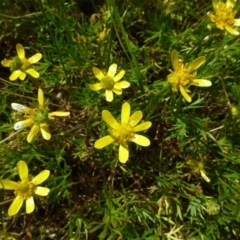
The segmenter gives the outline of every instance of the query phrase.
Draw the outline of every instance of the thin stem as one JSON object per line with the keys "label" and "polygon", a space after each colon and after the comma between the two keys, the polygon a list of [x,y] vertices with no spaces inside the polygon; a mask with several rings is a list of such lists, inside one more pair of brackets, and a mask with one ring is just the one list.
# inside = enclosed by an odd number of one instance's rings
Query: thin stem
{"label": "thin stem", "polygon": [[[144,89],[143,86],[141,73],[139,68],[137,60],[133,50],[132,49],[131,44],[130,46],[130,41],[124,28],[122,22],[122,20],[119,15],[117,9],[116,5],[114,0],[108,0],[109,6],[112,6],[112,9],[118,25],[121,31],[123,39],[124,39],[127,49],[129,52],[132,59],[132,60],[135,70],[136,75],[138,80],[139,86],[140,89],[142,93],[144,93]],[[114,23],[114,26],[117,34],[117,27]],[[119,40],[121,39],[118,36]]]}
{"label": "thin stem", "polygon": [[30,17],[42,14],[42,13],[40,10],[39,12],[28,14],[21,16],[11,16],[0,13],[0,16],[3,17],[13,19],[20,19],[18,18],[22,19],[20,18]]}
{"label": "thin stem", "polygon": [[22,85],[14,83],[13,83],[2,78],[0,78],[0,80],[4,82],[5,83],[17,86],[21,87]]}
{"label": "thin stem", "polygon": [[24,129],[25,128],[23,128],[19,130],[9,136],[1,141],[0,142],[1,145],[3,143],[14,136]]}
{"label": "thin stem", "polygon": [[[59,53],[60,53],[57,42],[54,36],[53,35],[52,30],[51,32],[51,28],[49,22],[49,21],[45,12],[45,10],[42,4],[41,0],[38,0],[40,8],[41,8],[43,16],[45,19],[46,24],[49,30],[50,35],[58,52]],[[68,79],[67,72],[65,68],[61,54],[59,54],[59,59],[63,69],[66,79]]]}
{"label": "thin stem", "polygon": [[[27,99],[36,100],[38,99],[30,97],[29,97],[19,94],[11,92],[10,92],[3,90],[0,89],[0,92],[6,93],[12,95],[22,97]],[[48,104],[50,105],[59,107],[63,107],[62,106],[57,104],[51,103]]]}
{"label": "thin stem", "polygon": [[230,109],[231,109],[231,103],[228,96],[224,82],[222,78],[220,76],[219,78],[221,82],[223,91],[227,100],[227,103]]}
{"label": "thin stem", "polygon": [[10,202],[11,202],[15,199],[13,198],[8,200],[7,200],[0,203],[0,206],[7,204]]}

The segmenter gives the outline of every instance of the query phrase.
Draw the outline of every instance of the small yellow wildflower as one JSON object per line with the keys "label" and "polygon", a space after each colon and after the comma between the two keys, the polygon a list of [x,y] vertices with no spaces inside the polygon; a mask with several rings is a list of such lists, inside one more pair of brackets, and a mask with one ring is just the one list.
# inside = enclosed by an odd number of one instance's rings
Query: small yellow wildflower
{"label": "small yellow wildflower", "polygon": [[100,82],[100,83],[93,84],[89,84],[90,89],[96,91],[103,89],[105,89],[105,93],[106,99],[109,103],[110,102],[113,100],[113,92],[117,94],[117,95],[121,95],[122,93],[122,89],[128,88],[130,85],[130,83],[124,80],[119,82],[120,78],[121,80],[125,73],[125,72],[126,71],[122,70],[116,75],[117,68],[117,64],[112,64],[109,68],[107,74],[105,74],[99,69],[95,67],[92,68],[92,70],[95,76]]}
{"label": "small yellow wildflower", "polygon": [[0,188],[6,189],[9,190],[15,190],[14,192],[16,196],[9,208],[8,211],[8,215],[11,216],[16,215],[19,211],[22,206],[23,202],[26,201],[26,213],[29,214],[33,212],[35,208],[34,197],[33,199],[34,194],[41,196],[47,196],[49,193],[50,189],[45,187],[43,187],[37,186],[46,180],[49,176],[50,175],[50,171],[48,170],[44,170],[38,174],[38,175],[31,179],[31,178],[28,173],[28,168],[27,164],[23,161],[22,160],[18,162],[17,167],[19,176],[21,180],[22,181],[16,182],[6,179],[0,179]]}
{"label": "small yellow wildflower", "polygon": [[119,159],[121,163],[125,163],[128,160],[129,156],[128,142],[134,142],[141,146],[150,146],[150,140],[142,135],[136,134],[136,132],[142,131],[146,130],[151,127],[152,123],[150,121],[144,122],[138,125],[137,124],[141,121],[142,117],[142,111],[135,111],[130,117],[130,107],[129,103],[125,102],[122,106],[121,115],[121,123],[118,123],[109,111],[105,110],[102,111],[102,117],[105,122],[110,126],[109,135],[105,136],[106,137],[101,138],[95,142],[94,147],[98,149],[101,149],[108,145],[112,143],[119,145]]}
{"label": "small yellow wildflower", "polygon": [[208,13],[208,15],[211,21],[214,22],[219,29],[224,30],[224,28],[230,33],[234,35],[239,35],[239,32],[231,27],[236,26],[240,26],[240,19],[234,19],[236,12],[233,12],[234,2],[231,0],[227,0],[227,2],[225,3],[215,0],[212,0],[213,7],[216,14],[216,15],[211,14],[213,13]]}
{"label": "small yellow wildflower", "polygon": [[188,164],[191,166],[192,170],[193,173],[196,174],[200,174],[202,177],[206,182],[210,182],[211,180],[208,178],[204,169],[204,165],[203,162],[199,162],[195,160],[188,160],[187,163]]}
{"label": "small yellow wildflower", "polygon": [[240,116],[240,107],[236,105],[232,105],[230,109],[232,117],[234,117],[235,118]]}
{"label": "small yellow wildflower", "polygon": [[170,71],[172,72],[167,76],[168,83],[169,81],[172,85],[172,90],[176,92],[177,92],[179,88],[182,95],[187,102],[191,102],[192,100],[188,94],[191,91],[187,89],[187,85],[195,85],[201,87],[208,87],[212,85],[211,81],[203,79],[195,79],[195,76],[194,71],[200,67],[206,60],[205,56],[201,56],[196,59],[190,64],[184,64],[178,57],[178,53],[176,50],[172,50],[171,55],[171,60],[174,71]]}
{"label": "small yellow wildflower", "polygon": [[11,105],[13,109],[21,113],[25,113],[24,117],[28,119],[16,123],[14,126],[14,129],[17,130],[30,126],[32,126],[32,127],[27,137],[27,140],[30,144],[34,138],[40,130],[44,139],[48,140],[51,138],[51,134],[50,134],[47,122],[50,119],[54,119],[54,116],[62,117],[71,115],[70,114],[70,112],[64,112],[60,111],[48,113],[48,111],[44,103],[44,96],[43,92],[39,87],[38,92],[38,101],[39,105],[37,109],[32,109],[17,103],[12,103]]}
{"label": "small yellow wildflower", "polygon": [[12,82],[13,81],[19,78],[20,80],[24,80],[26,77],[26,73],[30,74],[31,76],[35,78],[39,78],[39,73],[33,69],[32,64],[36,63],[37,62],[42,58],[42,54],[38,53],[27,59],[25,56],[25,51],[22,45],[21,44],[17,44],[16,46],[17,54],[18,56],[15,57],[11,60],[9,60],[5,59],[1,61],[1,64],[5,67],[9,67],[12,73],[9,78]]}

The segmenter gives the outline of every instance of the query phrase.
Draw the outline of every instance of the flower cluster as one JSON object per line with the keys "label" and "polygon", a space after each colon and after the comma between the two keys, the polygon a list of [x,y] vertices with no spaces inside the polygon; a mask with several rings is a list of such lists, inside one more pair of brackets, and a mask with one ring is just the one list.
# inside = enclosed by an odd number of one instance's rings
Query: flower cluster
{"label": "flower cluster", "polygon": [[[145,136],[138,134],[138,132],[145,131],[151,127],[152,123],[148,121],[140,123],[143,117],[142,111],[137,111],[131,114],[131,108],[129,102],[124,102],[121,108],[121,120],[118,122],[108,110],[102,110],[102,119],[109,125],[108,135],[97,140],[93,146],[97,149],[101,149],[111,144],[118,147],[118,158],[121,163],[126,163],[129,158],[129,143],[133,142],[141,146],[146,147],[150,145],[150,140]],[[0,188],[8,190],[13,190],[16,196],[9,208],[8,213],[11,216],[17,214],[25,201],[26,203],[26,213],[31,213],[35,210],[34,195],[45,196],[49,194],[50,189],[38,186],[48,178],[50,174],[49,170],[44,170],[35,177],[32,178],[28,173],[28,165],[23,161],[19,161],[17,165],[20,181],[16,182],[6,179],[0,179]],[[27,142],[31,143],[40,131],[44,140],[51,140],[51,135],[49,128],[49,121],[54,119],[54,117],[65,117],[70,115],[70,112],[59,111],[49,112],[44,99],[44,93],[40,87],[38,90],[38,106],[35,108],[30,108],[18,103],[12,103],[12,108],[17,111],[23,114],[25,119],[14,124],[14,130],[20,130],[27,127],[32,127],[27,137]],[[196,70],[204,64],[206,60],[206,56],[200,56],[189,64],[180,59],[177,50],[171,50],[171,61],[173,69],[167,77],[167,81],[172,84],[172,90],[176,92],[180,91],[184,99],[188,102],[192,101],[190,94],[189,86],[193,85],[201,87],[209,87],[213,84],[209,80],[196,78]],[[88,85],[90,89],[96,91],[103,89],[105,93],[106,102],[112,102],[114,98],[114,93],[118,95],[122,95],[124,89],[130,87],[130,81],[122,80],[125,74],[125,70],[121,70],[117,75],[117,64],[113,63],[109,67],[107,72],[101,71],[98,67],[93,67],[92,71],[94,75],[100,82]],[[0,62],[5,67],[9,67],[11,73],[9,79],[12,81],[19,79],[24,80],[28,74],[34,78],[39,78],[40,74],[35,70],[33,64],[37,63],[42,57],[42,53],[35,53],[31,58],[26,58],[24,48],[19,42],[16,46],[17,55],[10,60],[5,59]],[[210,20],[216,24],[218,29],[225,30],[234,35],[240,34],[234,27],[240,25],[240,19],[235,19],[234,3],[230,0],[225,3],[214,0],[212,2],[215,13],[208,13]],[[204,165],[200,162],[191,160],[187,163],[191,165],[193,173],[200,174],[205,181],[210,182],[204,169]],[[237,108],[232,108],[232,116],[237,114]],[[104,34],[107,35],[107,30],[104,30]]]}
{"label": "flower cluster", "polygon": [[[33,179],[28,173],[28,169],[27,164],[23,161],[19,161],[17,165],[19,176],[21,181],[15,182],[8,179],[0,179],[0,188],[9,190],[13,190],[16,196],[9,208],[8,213],[10,217],[17,214],[22,206],[24,201],[26,202],[26,213],[32,213],[35,208],[34,198],[33,197],[35,194],[41,196],[47,196],[50,190],[48,188],[37,186],[48,178],[50,173],[49,170],[44,170],[35,177]],[[30,108],[17,103],[12,103],[12,108],[17,111],[24,114],[25,120],[17,122],[14,126],[15,131],[28,127],[32,127],[27,137],[27,141],[31,143],[40,130],[44,139],[48,140],[52,137],[49,131],[48,121],[53,120],[55,116],[60,117],[69,116],[71,112],[66,112],[58,111],[49,113],[44,100],[44,93],[40,87],[38,90],[38,108]],[[24,80],[28,74],[35,78],[39,78],[39,73],[33,68],[32,64],[36,63],[42,58],[42,54],[38,53],[27,59],[25,56],[25,50],[21,44],[16,44],[17,56],[10,60],[5,59],[1,61],[2,65],[10,68],[11,74],[9,78],[12,82],[17,79]]]}

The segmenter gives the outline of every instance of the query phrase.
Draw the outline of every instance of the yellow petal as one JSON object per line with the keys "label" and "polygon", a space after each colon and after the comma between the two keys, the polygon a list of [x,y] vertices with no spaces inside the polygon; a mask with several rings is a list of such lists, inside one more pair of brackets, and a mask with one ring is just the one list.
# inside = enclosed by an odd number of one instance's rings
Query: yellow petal
{"label": "yellow petal", "polygon": [[230,33],[234,35],[239,35],[240,33],[236,30],[228,26],[225,26],[225,29]]}
{"label": "yellow petal", "polygon": [[171,53],[171,61],[174,71],[176,71],[178,69],[179,65],[178,52],[176,50],[172,50]]}
{"label": "yellow petal", "polygon": [[227,8],[228,8],[232,9],[234,6],[234,2],[231,0],[227,0],[226,4]]}
{"label": "yellow petal", "polygon": [[199,57],[192,62],[188,67],[188,70],[191,72],[195,71],[197,69],[203,64],[205,63],[206,59],[206,57],[205,56],[201,56]]}
{"label": "yellow petal", "polygon": [[104,75],[101,70],[95,67],[92,68],[93,73],[98,80],[101,80],[104,76]]}
{"label": "yellow petal", "polygon": [[151,127],[152,123],[149,121],[145,122],[144,122],[140,124],[135,127],[134,128],[134,132],[142,131],[146,130]]}
{"label": "yellow petal", "polygon": [[172,91],[177,92],[179,87],[179,86],[178,82],[173,82],[172,85]]}
{"label": "yellow petal", "polygon": [[60,117],[65,117],[70,115],[70,112],[66,112],[56,111],[57,112],[52,112],[47,115],[50,117],[50,118],[55,116]]}
{"label": "yellow petal", "polygon": [[28,179],[28,168],[27,164],[23,161],[22,160],[18,162],[17,167],[19,176],[21,180]]}
{"label": "yellow petal", "polygon": [[130,127],[135,127],[141,120],[143,115],[142,111],[137,111],[133,113],[130,117],[128,123],[132,126]]}
{"label": "yellow petal", "polygon": [[212,4],[215,11],[216,12],[218,8],[219,4],[219,0],[212,0]]}
{"label": "yellow petal", "polygon": [[19,79],[23,81],[26,77],[26,73],[25,73],[21,71],[20,71],[19,75]]}
{"label": "yellow petal", "polygon": [[113,100],[113,91],[111,90],[106,89],[105,93],[106,99],[109,103],[110,102]]}
{"label": "yellow petal", "polygon": [[127,123],[129,122],[130,114],[131,109],[129,104],[130,103],[126,102],[122,105],[121,114],[121,123]]}
{"label": "yellow petal", "polygon": [[8,190],[12,190],[16,189],[17,183],[13,181],[6,179],[0,179],[0,188],[6,189]]}
{"label": "yellow petal", "polygon": [[21,113],[29,114],[30,115],[34,114],[35,110],[27,107],[23,105],[16,103],[12,103],[11,106],[13,109]]}
{"label": "yellow petal", "polygon": [[44,108],[44,94],[41,88],[39,88],[38,91],[38,99],[39,105],[40,107]]}
{"label": "yellow petal", "polygon": [[26,213],[29,214],[33,212],[35,208],[34,198],[32,196],[26,199],[26,204],[25,202],[26,206]]}
{"label": "yellow petal", "polygon": [[29,119],[25,119],[27,120],[20,121],[14,124],[14,130],[19,130],[32,125],[34,124],[33,120],[31,118]]}
{"label": "yellow petal", "polygon": [[32,68],[28,69],[27,68],[26,72],[31,75],[31,76],[35,78],[39,78],[39,76],[40,76],[38,72]]}
{"label": "yellow petal", "polygon": [[200,173],[203,178],[206,182],[210,182],[211,181],[207,176],[204,170],[200,170]]}
{"label": "yellow petal", "polygon": [[25,51],[22,45],[21,44],[17,44],[16,47],[17,52],[18,56],[21,60],[25,58]]}
{"label": "yellow petal", "polygon": [[50,175],[50,171],[48,170],[45,170],[41,171],[38,175],[34,177],[31,181],[34,185],[38,185],[45,181],[49,176]]}
{"label": "yellow petal", "polygon": [[35,125],[37,124],[33,125],[33,126],[30,131],[27,137],[28,144],[29,143],[31,143],[36,135],[38,134],[39,129],[39,125]]}
{"label": "yellow petal", "polygon": [[192,101],[191,97],[187,94],[186,89],[180,85],[180,91],[182,95],[187,102],[191,102]]}
{"label": "yellow petal", "polygon": [[120,145],[119,148],[119,161],[124,164],[129,158],[129,151],[127,146]]}
{"label": "yellow petal", "polygon": [[22,205],[24,200],[20,197],[18,195],[13,201],[8,210],[8,215],[11,216],[16,215],[19,211]]}
{"label": "yellow petal", "polygon": [[9,60],[5,59],[1,61],[1,64],[5,67],[10,67],[12,60]]}
{"label": "yellow petal", "polygon": [[112,91],[116,94],[119,95],[123,94],[122,93],[122,89],[116,89],[114,85],[114,87]]}
{"label": "yellow petal", "polygon": [[26,74],[19,70],[15,70],[10,76],[9,79],[12,81],[17,80],[15,79],[20,78],[22,80],[24,80],[26,76]]}
{"label": "yellow petal", "polygon": [[215,17],[217,17],[210,12],[207,13],[207,14],[211,21],[214,22],[215,22]]}
{"label": "yellow petal", "polygon": [[130,83],[126,81],[122,81],[117,83],[116,84],[115,82],[114,87],[119,88],[123,88],[124,89],[129,87],[130,85]]}
{"label": "yellow petal", "polygon": [[114,77],[113,78],[114,82],[116,82],[123,78],[124,74],[125,76],[125,72],[126,71],[122,70]]}
{"label": "yellow petal", "polygon": [[94,84],[89,84],[89,88],[92,90],[97,91],[102,89],[102,87],[101,83],[98,83]]}
{"label": "yellow petal", "polygon": [[49,194],[50,190],[49,188],[43,187],[39,187],[39,186],[35,188],[35,192],[34,193],[40,196],[47,196]]}
{"label": "yellow petal", "polygon": [[234,26],[240,26],[240,19],[234,19]]}
{"label": "yellow petal", "polygon": [[224,30],[224,26],[223,23],[218,23],[216,22],[217,29],[218,28],[222,30]]}
{"label": "yellow petal", "polygon": [[131,141],[136,143],[137,144],[141,146],[149,146],[150,144],[150,140],[146,137],[141,135],[135,134],[133,139]]}
{"label": "yellow petal", "polygon": [[167,76],[167,80],[168,82],[173,84],[174,83],[176,82],[177,77],[176,72],[173,72],[168,75]]}
{"label": "yellow petal", "polygon": [[34,55],[28,59],[28,62],[31,64],[33,64],[37,62],[42,58],[42,54],[40,53],[38,53]]}
{"label": "yellow petal", "polygon": [[117,69],[117,64],[111,64],[113,65],[109,65],[111,66],[109,67],[107,75],[113,78],[115,76]]}
{"label": "yellow petal", "polygon": [[99,139],[95,142],[94,147],[98,149],[101,149],[114,142],[115,140],[109,135],[106,136]]}
{"label": "yellow petal", "polygon": [[118,124],[118,123],[112,115],[108,110],[103,110],[102,113],[102,117],[105,122],[112,128],[115,128]]}
{"label": "yellow petal", "polygon": [[44,139],[46,140],[50,140],[51,138],[51,134],[49,130],[48,124],[46,123],[41,123],[40,126],[40,130]]}
{"label": "yellow petal", "polygon": [[191,85],[195,85],[201,87],[208,87],[212,85],[211,81],[203,79],[193,79]]}

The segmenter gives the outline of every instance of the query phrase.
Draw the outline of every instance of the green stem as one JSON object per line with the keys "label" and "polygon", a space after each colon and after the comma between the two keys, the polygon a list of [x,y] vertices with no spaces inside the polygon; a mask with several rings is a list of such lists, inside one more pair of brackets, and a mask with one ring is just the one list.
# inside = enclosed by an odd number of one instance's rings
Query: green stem
{"label": "green stem", "polygon": [[[45,19],[46,24],[49,30],[49,32],[53,42],[54,42],[56,48],[58,52],[59,53],[60,53],[57,42],[52,33],[50,25],[48,20],[47,17],[45,10],[42,4],[42,1],[40,0],[38,0],[39,5],[42,12],[43,16]],[[64,65],[63,60],[61,56],[61,54],[57,54],[59,55],[59,59],[63,69],[66,79],[68,79],[67,72]]]}
{"label": "green stem", "polygon": [[[108,5],[112,7],[114,15],[116,19],[118,26],[119,26],[122,33],[123,38],[126,44],[127,49],[129,52],[134,65],[135,71],[138,81],[141,92],[144,93],[144,91],[141,74],[136,57],[130,45],[130,41],[125,30],[123,26],[122,21],[118,13],[116,5],[114,0],[108,0]],[[117,29],[115,25],[114,26],[117,34]],[[121,39],[118,36],[119,40]]]}

